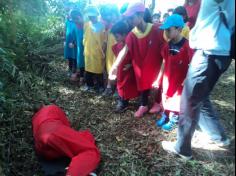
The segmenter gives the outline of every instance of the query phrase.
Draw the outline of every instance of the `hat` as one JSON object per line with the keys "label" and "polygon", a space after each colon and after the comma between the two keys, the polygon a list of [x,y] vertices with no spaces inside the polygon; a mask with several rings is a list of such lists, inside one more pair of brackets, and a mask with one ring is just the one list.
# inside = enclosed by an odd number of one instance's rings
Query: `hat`
{"label": "hat", "polygon": [[170,28],[173,27],[183,28],[185,25],[184,21],[182,16],[175,14],[170,16],[166,19],[166,20],[162,26],[160,26],[160,29],[165,30]]}
{"label": "hat", "polygon": [[91,5],[87,7],[85,11],[88,17],[89,16],[99,16],[99,12],[96,6],[93,6]]}
{"label": "hat", "polygon": [[134,15],[135,13],[140,12],[145,12],[145,5],[141,2],[135,2],[137,3],[133,3],[129,4],[127,11],[124,13],[124,16],[129,17]]}

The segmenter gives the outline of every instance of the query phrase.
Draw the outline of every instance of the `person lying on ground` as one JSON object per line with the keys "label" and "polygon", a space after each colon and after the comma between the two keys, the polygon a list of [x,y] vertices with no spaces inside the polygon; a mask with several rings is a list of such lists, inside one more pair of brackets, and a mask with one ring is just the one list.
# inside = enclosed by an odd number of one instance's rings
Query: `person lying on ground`
{"label": "person lying on ground", "polygon": [[77,131],[72,129],[69,121],[62,109],[55,105],[50,105],[46,106],[42,106],[39,111],[35,113],[32,120],[33,132],[36,153],[47,160],[52,160],[59,159],[63,157],[67,157],[71,159],[68,169],[66,172],[66,176],[87,176],[96,169],[100,161],[100,153],[98,149],[95,144],[95,140],[92,134],[88,131]]}

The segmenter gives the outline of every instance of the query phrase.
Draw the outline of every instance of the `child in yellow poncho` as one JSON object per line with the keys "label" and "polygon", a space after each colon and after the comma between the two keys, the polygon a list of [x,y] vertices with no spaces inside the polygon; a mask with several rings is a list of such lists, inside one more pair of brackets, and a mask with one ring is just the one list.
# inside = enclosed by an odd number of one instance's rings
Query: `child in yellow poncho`
{"label": "child in yellow poncho", "polygon": [[[113,45],[117,44],[116,43],[116,41],[114,35],[110,32],[112,27],[116,22],[119,18],[119,10],[117,6],[113,4],[108,3],[108,4],[103,5],[100,10],[101,15],[103,24],[105,25],[106,37],[106,62],[106,71],[108,74],[115,60],[115,56],[112,50]],[[112,87],[114,88],[111,82],[108,79],[106,89],[103,94],[103,96],[108,96],[112,95],[114,90],[113,91]]]}
{"label": "child in yellow poncho", "polygon": [[[85,91],[89,91],[94,88],[95,88],[98,93],[99,93],[103,92],[104,88],[103,79],[103,75],[105,63],[104,42],[105,44],[105,28],[103,24],[98,20],[99,13],[96,7],[92,6],[90,6],[86,9],[86,13],[88,17],[89,21],[89,22],[85,24],[84,31],[84,47],[85,65],[85,69],[86,73],[85,76],[86,84]],[[93,81],[96,80],[96,83]]]}

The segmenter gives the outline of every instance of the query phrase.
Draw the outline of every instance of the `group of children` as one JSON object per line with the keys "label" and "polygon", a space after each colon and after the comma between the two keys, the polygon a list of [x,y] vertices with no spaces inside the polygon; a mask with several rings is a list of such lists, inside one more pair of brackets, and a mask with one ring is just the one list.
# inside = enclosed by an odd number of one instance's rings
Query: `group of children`
{"label": "group of children", "polygon": [[[190,26],[186,25],[188,22],[188,14],[184,6],[177,7],[169,17],[162,23],[151,23],[150,14],[148,10],[143,3],[138,2],[124,6],[121,10],[121,17],[115,6],[104,6],[100,11],[94,6],[89,6],[85,11],[88,21],[84,25],[83,16],[78,10],[72,10],[66,24],[66,34],[65,57],[68,61],[69,65],[69,75],[72,81],[77,81],[80,77],[80,82],[85,84],[83,91],[91,91],[95,90],[104,95],[113,95],[115,87],[119,96],[115,112],[122,112],[128,108],[129,100],[140,97],[140,105],[138,109],[134,114],[136,118],[141,118],[148,112],[153,114],[160,113],[161,117],[157,120],[157,125],[166,131],[170,131],[177,125],[180,108],[180,99],[189,64],[193,55],[193,50],[190,49],[188,41]],[[156,92],[154,99],[155,101],[149,110],[149,101],[150,93],[153,88]],[[104,79],[105,74],[108,79]],[[104,85],[106,81],[106,90]],[[100,13],[102,18],[99,18]]]}

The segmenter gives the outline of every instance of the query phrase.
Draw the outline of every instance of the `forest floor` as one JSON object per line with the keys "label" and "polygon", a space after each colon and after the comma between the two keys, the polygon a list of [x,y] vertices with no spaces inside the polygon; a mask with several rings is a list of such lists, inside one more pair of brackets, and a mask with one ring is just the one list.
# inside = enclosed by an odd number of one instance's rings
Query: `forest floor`
{"label": "forest floor", "polygon": [[[219,113],[222,122],[233,144],[226,151],[219,148],[209,148],[209,146],[201,148],[194,148],[194,160],[186,162],[180,159],[166,153],[161,147],[161,141],[166,140],[174,141],[176,136],[176,131],[168,134],[163,132],[155,126],[156,117],[152,115],[148,114],[142,119],[135,119],[133,115],[137,107],[137,102],[132,102],[130,108],[125,113],[119,114],[114,114],[114,108],[116,104],[116,98],[105,98],[96,94],[82,92],[77,84],[72,84],[68,81],[66,65],[62,59],[56,59],[49,63],[49,68],[52,68],[45,79],[41,82],[46,86],[38,92],[28,92],[32,99],[35,94],[53,99],[67,114],[74,129],[79,130],[90,129],[95,137],[102,156],[102,160],[99,169],[99,175],[104,176],[135,176],[182,175],[186,176],[203,175],[235,175],[235,61],[221,79],[215,88],[211,98]],[[12,175],[22,175],[26,176],[35,175],[41,175],[41,170],[33,149],[33,142],[31,130],[31,123],[32,111],[26,111],[23,117],[26,128],[22,128],[20,133],[24,136],[14,136],[18,149],[14,149],[15,153],[19,151],[17,155],[11,164],[11,168],[13,168]]]}

